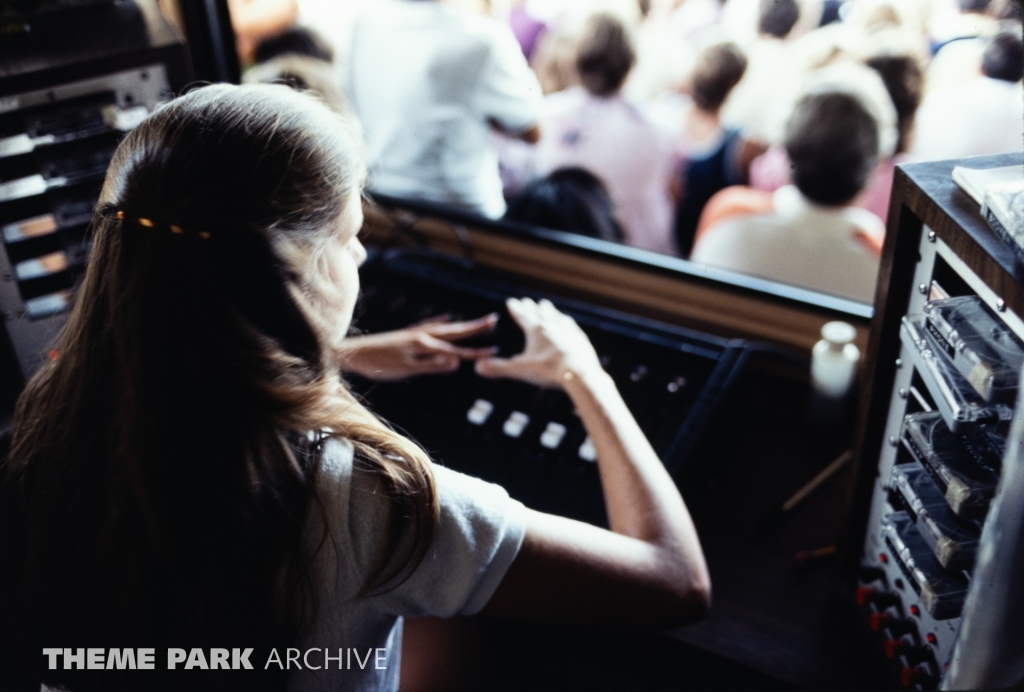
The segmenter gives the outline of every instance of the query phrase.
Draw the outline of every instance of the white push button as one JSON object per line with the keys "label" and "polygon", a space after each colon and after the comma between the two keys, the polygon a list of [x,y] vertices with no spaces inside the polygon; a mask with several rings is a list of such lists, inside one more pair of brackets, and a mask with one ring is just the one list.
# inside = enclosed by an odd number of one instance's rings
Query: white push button
{"label": "white push button", "polygon": [[505,422],[503,426],[503,431],[507,436],[515,438],[520,437],[523,431],[529,423],[530,419],[528,415],[518,411],[514,411]]}
{"label": "white push button", "polygon": [[481,399],[477,399],[467,413],[467,420],[476,425],[483,425],[488,419],[493,411],[494,406],[491,402]]}
{"label": "white push button", "polygon": [[597,457],[596,450],[590,437],[588,435],[579,449],[579,457],[585,461],[590,462],[596,462]]}
{"label": "white push button", "polygon": [[540,437],[540,441],[541,445],[549,449],[555,449],[560,445],[566,434],[567,429],[564,425],[554,422],[549,422],[546,428]]}

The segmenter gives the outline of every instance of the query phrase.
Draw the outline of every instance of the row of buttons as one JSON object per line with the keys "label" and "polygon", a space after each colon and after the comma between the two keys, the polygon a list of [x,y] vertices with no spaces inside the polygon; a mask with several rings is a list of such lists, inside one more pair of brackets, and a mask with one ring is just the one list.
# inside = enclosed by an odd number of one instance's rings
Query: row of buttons
{"label": "row of buttons", "polygon": [[[886,655],[890,660],[903,659],[905,664],[900,671],[900,681],[905,688],[918,687],[929,689],[934,687],[938,681],[931,671],[934,664],[933,651],[928,647],[917,644],[915,640],[920,636],[919,626],[915,619],[921,617],[921,609],[914,603],[906,609],[915,618],[900,617],[897,613],[902,609],[900,595],[879,587],[863,585],[857,588],[855,598],[859,606],[871,606],[874,611],[869,614],[869,624],[872,631],[888,634],[884,646]],[[859,571],[860,580],[869,584],[885,580],[885,571],[877,567],[862,566]],[[938,644],[936,636],[929,632],[926,636],[927,643],[934,647]],[[881,552],[878,559],[883,564],[889,564],[889,556]],[[894,583],[899,589],[904,587],[898,577]]]}
{"label": "row of buttons", "polygon": [[[543,447],[553,450],[560,446],[568,431],[565,425],[555,422],[549,422],[538,440]],[[530,416],[520,411],[513,411],[502,425],[502,431],[506,436],[516,439],[520,438],[523,432],[530,423]],[[477,399],[466,413],[467,420],[474,425],[481,426],[487,422],[494,410],[494,403],[483,399]],[[581,445],[578,451],[579,457],[585,461],[592,462],[596,461],[596,451],[589,435]]]}

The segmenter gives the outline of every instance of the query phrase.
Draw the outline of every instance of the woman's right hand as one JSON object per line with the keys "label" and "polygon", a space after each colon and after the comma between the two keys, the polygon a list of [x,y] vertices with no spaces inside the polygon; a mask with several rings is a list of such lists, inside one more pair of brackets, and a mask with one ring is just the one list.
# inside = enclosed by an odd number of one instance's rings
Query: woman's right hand
{"label": "woman's right hand", "polygon": [[550,301],[542,300],[538,303],[529,298],[510,298],[507,302],[508,312],[525,333],[526,344],[523,352],[509,359],[494,357],[479,359],[476,364],[476,370],[481,376],[495,378],[507,377],[524,381],[540,386],[564,386],[567,381],[577,377],[585,379],[602,371],[598,357],[587,336],[572,318],[557,310]]}
{"label": "woman's right hand", "polygon": [[710,603],[710,578],[693,522],[674,482],[618,392],[612,378],[604,372],[589,339],[571,318],[561,313],[548,301],[508,300],[509,312],[526,333],[525,351],[511,359],[485,358],[477,361],[477,372],[488,377],[512,377],[543,386],[560,386],[566,391],[594,447],[611,531],[552,515],[528,510],[526,532],[521,549],[483,613],[522,619],[638,623],[674,626],[701,618]]}

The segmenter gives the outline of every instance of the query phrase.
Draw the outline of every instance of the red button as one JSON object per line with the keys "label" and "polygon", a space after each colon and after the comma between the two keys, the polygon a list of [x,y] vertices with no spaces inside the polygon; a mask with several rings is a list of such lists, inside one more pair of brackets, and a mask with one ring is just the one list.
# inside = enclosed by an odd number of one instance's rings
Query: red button
{"label": "red button", "polygon": [[889,615],[885,613],[876,613],[871,613],[869,620],[869,625],[872,630],[877,632],[884,629],[889,619]]}
{"label": "red button", "polygon": [[928,643],[934,646],[937,645],[937,637],[932,633],[928,633],[926,637]]}
{"label": "red button", "polygon": [[898,640],[888,639],[884,645],[887,658],[894,659],[904,654],[906,650],[906,642],[902,640]]}
{"label": "red button", "polygon": [[920,616],[920,610],[918,606],[916,605],[911,605],[909,608],[910,613],[915,616]]}
{"label": "red button", "polygon": [[888,564],[888,558],[887,554],[883,553],[882,552],[879,556],[879,561],[884,564]]}
{"label": "red button", "polygon": [[871,602],[875,592],[874,588],[868,587],[858,587],[855,596],[857,604],[863,606]]}

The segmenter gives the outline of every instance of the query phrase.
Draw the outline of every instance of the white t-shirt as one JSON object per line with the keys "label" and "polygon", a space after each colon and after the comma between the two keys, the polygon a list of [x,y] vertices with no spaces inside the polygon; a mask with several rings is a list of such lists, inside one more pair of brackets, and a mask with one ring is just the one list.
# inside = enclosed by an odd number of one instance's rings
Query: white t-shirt
{"label": "white t-shirt", "polygon": [[[290,692],[337,691],[392,691],[398,689],[403,616],[429,615],[447,617],[477,613],[487,604],[518,552],[525,532],[526,514],[522,504],[510,498],[502,487],[434,465],[434,471],[441,512],[440,524],[432,545],[410,578],[390,592],[356,598],[380,546],[388,515],[376,477],[354,463],[351,445],[344,441],[330,438],[325,442],[318,491],[329,521],[330,542],[317,553],[314,566],[318,582],[319,607],[312,631],[298,647],[304,658],[309,649],[320,649],[309,654],[308,665],[324,666],[324,648],[329,650],[331,669],[309,670],[301,659],[302,670],[292,669],[287,682]],[[305,535],[311,549],[318,545],[323,532],[315,508]]]}
{"label": "white t-shirt", "polygon": [[916,115],[912,154],[916,160],[924,161],[1018,152],[1024,150],[1024,90],[1020,81],[1015,83],[979,76],[964,84],[935,89],[926,95]]}
{"label": "white t-shirt", "polygon": [[810,202],[793,186],[785,186],[776,191],[773,198],[775,213],[727,219],[709,229],[696,245],[691,256],[692,261],[796,285],[869,303],[873,302],[879,260],[857,237],[859,232],[873,236],[884,232],[883,222],[871,212],[853,207],[824,207]]}
{"label": "white t-shirt", "polygon": [[510,29],[488,18],[436,1],[380,0],[356,21],[348,59],[349,95],[366,135],[371,173],[369,188],[390,195],[440,202],[497,218],[505,212],[496,150],[491,141],[491,120],[510,132],[523,132],[537,123],[541,89]]}
{"label": "white t-shirt", "polygon": [[546,99],[541,124],[542,138],[535,148],[533,168],[536,175],[544,176],[561,167],[574,166],[584,168],[600,178],[607,188],[624,231],[626,244],[662,253],[677,254],[672,232],[673,207],[670,196],[670,184],[675,159],[670,133],[663,131],[651,118],[622,96],[595,97],[580,86],[549,95]]}

